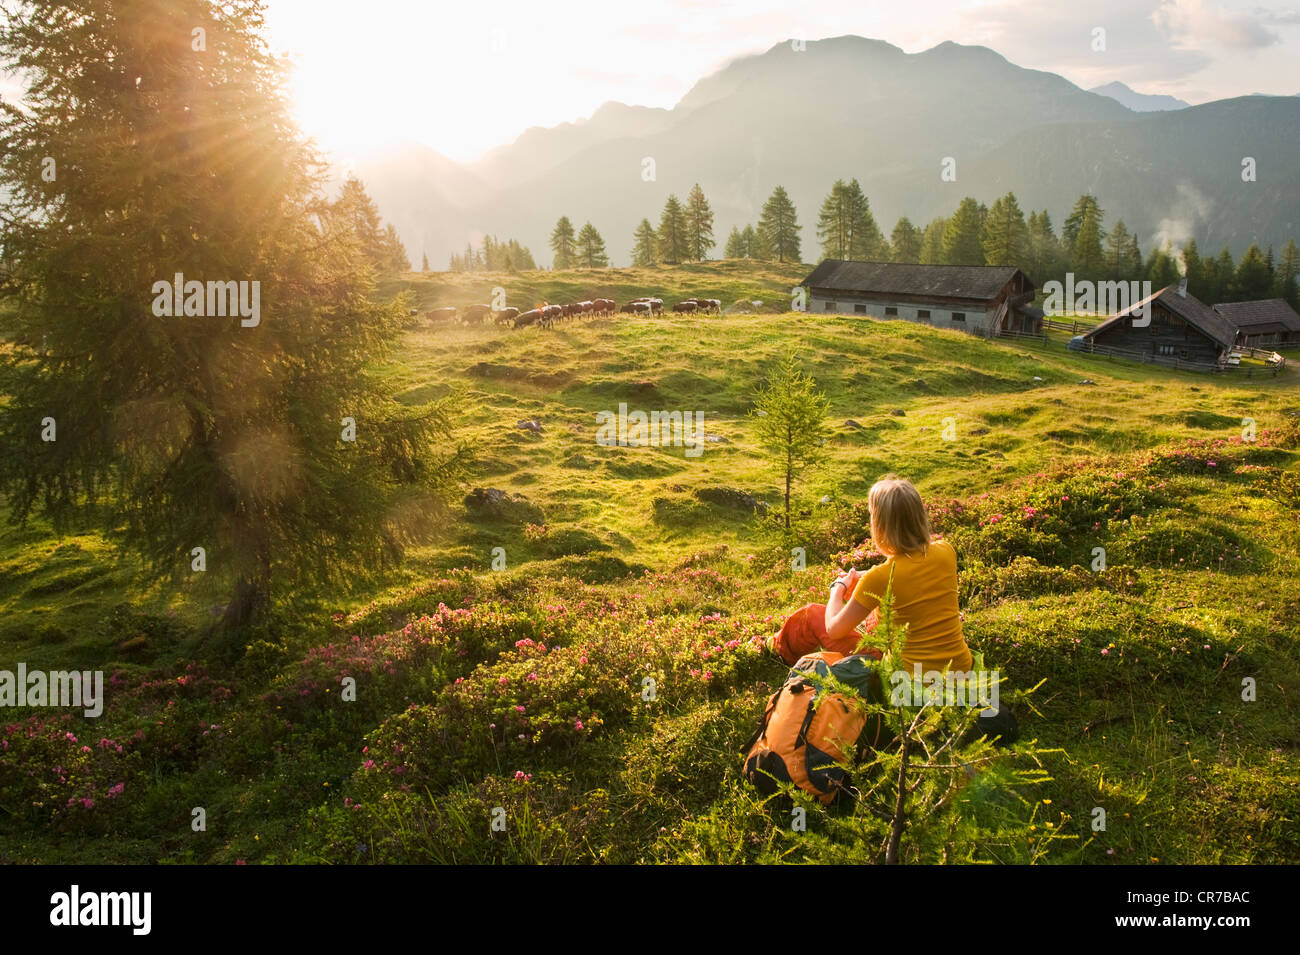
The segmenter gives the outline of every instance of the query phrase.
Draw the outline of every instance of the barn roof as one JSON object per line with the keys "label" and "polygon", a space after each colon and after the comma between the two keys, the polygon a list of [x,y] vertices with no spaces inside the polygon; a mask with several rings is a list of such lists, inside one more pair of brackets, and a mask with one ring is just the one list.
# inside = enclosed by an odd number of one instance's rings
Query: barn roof
{"label": "barn roof", "polygon": [[1021,270],[1013,266],[973,266],[923,265],[827,259],[822,262],[802,283],[804,287],[838,291],[901,294],[982,300],[993,300]]}
{"label": "barn roof", "polygon": [[1133,304],[1127,309],[1108,318],[1083,336],[1090,339],[1121,322],[1144,304],[1157,302],[1179,316],[1219,345],[1229,349],[1236,342],[1237,327],[1212,308],[1190,294],[1179,295],[1179,284],[1172,284]]}
{"label": "barn roof", "polygon": [[1248,333],[1254,332],[1285,331],[1300,332],[1300,315],[1283,299],[1260,300],[1217,304],[1214,309],[1236,327]]}

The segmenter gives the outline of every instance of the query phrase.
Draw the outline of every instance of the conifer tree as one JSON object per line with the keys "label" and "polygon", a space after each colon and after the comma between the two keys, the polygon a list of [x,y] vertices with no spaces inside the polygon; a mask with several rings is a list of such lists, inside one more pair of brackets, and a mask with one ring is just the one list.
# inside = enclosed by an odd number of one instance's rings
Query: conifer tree
{"label": "conifer tree", "polygon": [[1238,265],[1236,272],[1236,286],[1242,300],[1256,300],[1270,297],[1274,283],[1273,270],[1257,244],[1252,243]]}
{"label": "conifer tree", "polygon": [[897,222],[891,234],[891,253],[890,260],[897,263],[903,263],[914,264],[919,263],[922,245],[922,232],[906,217],[901,217]]}
{"label": "conifer tree", "polygon": [[665,203],[657,236],[661,261],[673,265],[680,264],[688,259],[690,252],[688,229],[685,213],[680,202],[674,195],[670,195]]}
{"label": "conifer tree", "polygon": [[687,240],[689,257],[695,261],[704,261],[716,243],[713,234],[713,213],[701,188],[697,182],[689,193],[685,214],[687,230]]}
{"label": "conifer tree", "polygon": [[[214,634],[221,649],[239,652],[245,634],[265,620],[274,588],[352,577],[401,554],[403,546],[432,529],[464,453],[451,445],[450,399],[420,406],[404,405],[376,364],[395,351],[407,310],[405,301],[377,302],[365,241],[324,198],[325,166],[287,115],[284,69],[265,48],[260,3],[175,0],[165,4],[69,3],[32,0],[8,5],[9,19],[0,22],[0,70],[20,70],[27,83],[23,109],[0,102],[0,192],[8,196],[3,227],[13,332],[1,372],[7,399],[0,411],[0,478],[13,520],[43,514],[62,530],[98,521],[111,539],[140,553],[154,571],[189,580],[201,570],[233,596]],[[206,30],[205,50],[191,44],[197,27]],[[57,164],[53,179],[42,178],[45,156]]]}
{"label": "conifer tree", "polygon": [[[801,243],[796,208],[783,187],[777,186],[763,206],[757,230],[746,227],[747,232],[754,231],[761,241],[765,255],[774,257],[780,262],[801,262]],[[757,258],[758,252],[757,243],[750,240],[749,255]]]}
{"label": "conifer tree", "polygon": [[584,224],[577,237],[577,263],[587,268],[603,268],[608,267],[609,263],[603,238],[589,221]]}
{"label": "conifer tree", "polygon": [[574,227],[567,216],[563,216],[558,220],[550,240],[550,246],[554,254],[552,269],[561,270],[573,267],[576,258],[575,235]]}
{"label": "conifer tree", "polygon": [[984,217],[981,213],[979,205],[973,198],[967,197],[962,200],[953,216],[947,220],[942,237],[943,263],[951,265],[985,265],[982,239],[982,221]]}
{"label": "conifer tree", "polygon": [[749,251],[743,235],[739,227],[734,226],[729,234],[724,249],[724,259],[743,259],[749,257]]}
{"label": "conifer tree", "polygon": [[1095,196],[1083,195],[1076,202],[1063,228],[1062,240],[1070,260],[1069,265],[1081,278],[1095,279],[1103,276],[1105,264],[1105,258],[1102,246],[1103,230],[1103,212]]}
{"label": "conifer tree", "polygon": [[990,265],[1008,265],[1027,268],[1028,230],[1024,216],[1013,193],[1009,192],[995,201],[985,220],[983,228],[983,249],[985,262]]}
{"label": "conifer tree", "polygon": [[923,233],[919,263],[928,265],[943,264],[943,236],[946,229],[947,220],[941,217],[933,220],[929,223]]}
{"label": "conifer tree", "polygon": [[790,524],[792,487],[801,472],[825,459],[826,420],[830,402],[818,388],[815,381],[800,369],[797,356],[790,351],[781,360],[763,388],[757,394],[752,414],[758,443],[767,454],[784,482],[784,526],[788,531]]}
{"label": "conifer tree", "polygon": [[634,234],[633,265],[639,267],[652,267],[658,264],[657,236],[654,228],[648,219],[643,217]]}
{"label": "conifer tree", "polygon": [[1294,238],[1290,238],[1283,248],[1276,271],[1274,297],[1279,297],[1285,300],[1294,308],[1300,307],[1300,297],[1297,293],[1300,285],[1300,252]]}

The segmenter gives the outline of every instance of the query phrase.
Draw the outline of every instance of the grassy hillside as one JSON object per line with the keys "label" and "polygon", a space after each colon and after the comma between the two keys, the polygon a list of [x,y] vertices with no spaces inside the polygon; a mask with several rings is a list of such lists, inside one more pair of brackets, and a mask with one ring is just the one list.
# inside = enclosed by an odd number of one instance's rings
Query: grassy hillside
{"label": "grassy hillside", "polygon": [[[442,538],[412,553],[400,569],[334,593],[285,595],[275,623],[233,671],[186,658],[182,650],[222,595],[149,586],[95,534],[56,538],[43,527],[5,528],[0,541],[0,661],[104,669],[111,683],[105,716],[94,722],[48,710],[12,713],[0,738],[0,861],[602,861],[877,860],[888,787],[834,815],[807,801],[808,832],[791,831],[789,810],[766,805],[738,778],[739,748],[785,668],[757,647],[790,610],[823,594],[836,564],[869,549],[863,496],[889,470],[914,479],[959,555],[966,634],[1016,690],[1042,685],[1018,706],[1025,741],[1000,759],[1028,772],[1034,747],[1050,779],[1004,787],[975,770],[963,797],[903,837],[905,861],[1270,862],[1300,860],[1297,736],[1300,401],[1293,372],[1276,378],[1195,375],[1080,356],[1053,345],[991,342],[905,323],[786,314],[582,320],[553,329],[413,329],[394,374],[412,402],[456,390],[463,434],[477,451],[475,486],[511,495],[496,506],[459,505]],[[409,276],[404,281],[421,305],[466,304],[500,284],[516,300],[647,294],[774,300],[803,275],[720,265],[668,271],[579,273]],[[794,346],[831,401],[830,464],[801,483],[791,540],[743,502],[779,503],[778,477],[753,444],[747,418],[753,393],[778,355]],[[628,409],[700,411],[708,437],[698,458],[679,447],[604,447],[596,443],[596,413]],[[789,547],[806,548],[808,571],[792,572]],[[193,807],[206,808],[207,832],[191,830]],[[339,700],[344,678],[357,680],[356,702]],[[1092,831],[1095,807],[1107,810],[1107,830]],[[500,806],[508,827],[494,835],[489,823]],[[1106,549],[1106,570],[1092,571],[1096,547]],[[504,548],[505,570],[492,571],[494,548]],[[1256,700],[1241,699],[1246,677],[1255,680]]]}
{"label": "grassy hillside", "polygon": [[[725,308],[762,312],[781,312],[790,306],[791,290],[811,272],[812,266],[802,264],[756,263],[744,260],[725,261],[644,268],[509,272],[448,272],[410,273],[381,283],[380,293],[387,295],[405,291],[411,294],[412,306],[422,309],[490,302],[493,288],[505,290],[505,304],[526,309],[541,303],[565,303],[600,297],[614,298],[620,304],[641,296],[660,296],[669,304],[685,298],[717,298]],[[753,300],[764,303],[754,308]]]}

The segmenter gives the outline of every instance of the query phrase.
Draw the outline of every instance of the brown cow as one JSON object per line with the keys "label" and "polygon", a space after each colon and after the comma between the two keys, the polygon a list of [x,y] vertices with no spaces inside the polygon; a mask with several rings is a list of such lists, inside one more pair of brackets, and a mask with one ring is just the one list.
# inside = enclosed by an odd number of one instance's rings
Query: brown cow
{"label": "brown cow", "polygon": [[697,304],[694,300],[680,302],[672,307],[672,311],[676,313],[687,314],[697,312]]}
{"label": "brown cow", "polygon": [[514,321],[519,316],[520,312],[518,308],[512,307],[506,307],[495,313],[495,322],[499,325]]}
{"label": "brown cow", "polygon": [[538,308],[534,308],[519,314],[514,320],[513,325],[516,329],[539,323],[542,319],[543,315],[542,309]]}
{"label": "brown cow", "polygon": [[462,320],[465,324],[480,324],[490,315],[492,310],[490,306],[485,304],[475,304],[463,309],[461,314]]}
{"label": "brown cow", "polygon": [[449,321],[455,318],[458,310],[454,307],[440,307],[431,309],[425,312],[424,317],[430,323],[444,320]]}

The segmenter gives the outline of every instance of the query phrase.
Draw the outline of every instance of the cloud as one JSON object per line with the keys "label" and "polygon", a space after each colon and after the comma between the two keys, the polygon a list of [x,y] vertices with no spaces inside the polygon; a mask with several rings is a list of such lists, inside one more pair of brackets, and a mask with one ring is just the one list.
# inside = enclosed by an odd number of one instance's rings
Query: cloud
{"label": "cloud", "polygon": [[1214,44],[1234,49],[1258,49],[1281,42],[1281,36],[1266,24],[1288,24],[1297,22],[1297,14],[1290,12],[1276,14],[1260,9],[1251,12],[1226,10],[1221,6],[1212,6],[1204,0],[1165,0],[1151,15],[1151,19],[1176,49],[1197,49]]}
{"label": "cloud", "polygon": [[[965,10],[952,33],[992,47],[1016,65],[1059,73],[1085,88],[1118,79],[1143,90],[1196,74],[1213,62],[1204,50],[1171,46],[1151,19],[1161,3],[1157,0],[1096,0],[1086,5],[1046,5],[1037,0],[1006,0]],[[1100,50],[1094,46],[1094,31],[1104,30],[1105,48]]]}

